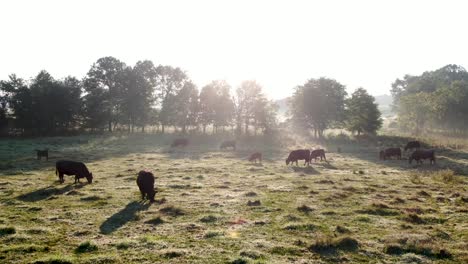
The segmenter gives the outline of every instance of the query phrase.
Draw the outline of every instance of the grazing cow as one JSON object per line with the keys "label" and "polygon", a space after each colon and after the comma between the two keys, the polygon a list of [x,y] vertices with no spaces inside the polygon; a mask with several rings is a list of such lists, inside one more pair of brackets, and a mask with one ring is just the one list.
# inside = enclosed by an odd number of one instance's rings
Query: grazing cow
{"label": "grazing cow", "polygon": [[401,150],[400,148],[387,148],[384,150],[380,151],[380,155],[379,155],[381,160],[385,160],[392,157],[396,157],[401,160],[402,155]]}
{"label": "grazing cow", "polygon": [[171,147],[176,147],[180,146],[184,147],[188,145],[189,144],[189,140],[185,138],[178,138],[176,139],[172,142]]}
{"label": "grazing cow", "polygon": [[37,154],[37,159],[40,160],[41,160],[42,157],[45,157],[48,162],[48,150],[47,148],[43,150],[39,150],[37,149],[35,150]]}
{"label": "grazing cow", "polygon": [[220,145],[220,149],[226,149],[230,147],[234,149],[232,150],[236,150],[236,141],[234,140],[228,140],[230,141],[225,141]]}
{"label": "grazing cow", "polygon": [[254,161],[256,163],[258,159],[261,164],[262,160],[262,153],[258,152],[254,152],[256,153],[251,154],[249,158],[247,159],[251,162]]}
{"label": "grazing cow", "polygon": [[319,157],[321,161],[324,160],[326,161],[325,150],[323,149],[315,149],[317,150],[312,150],[310,154],[310,161],[311,163],[313,158],[316,162]]}
{"label": "grazing cow", "polygon": [[424,159],[428,159],[430,160],[430,164],[435,164],[436,160],[435,159],[435,154],[434,150],[416,150],[410,155],[409,160],[409,164],[411,164],[413,160],[416,160],[418,164],[422,164]]}
{"label": "grazing cow", "polygon": [[56,176],[58,173],[60,183],[64,183],[64,175],[74,175],[75,177],[75,183],[79,182],[80,177],[81,178],[86,178],[88,182],[88,183],[92,183],[93,177],[92,173],[89,172],[85,164],[81,162],[70,161],[66,160],[61,160],[56,162]]}
{"label": "grazing cow", "polygon": [[411,141],[409,142],[408,142],[404,149],[404,151],[415,149],[417,149],[421,147],[420,142],[418,141]]}
{"label": "grazing cow", "polygon": [[145,195],[146,196],[152,204],[154,201],[155,192],[154,187],[155,178],[153,174],[152,173],[148,171],[143,170],[138,173],[137,179],[136,181],[142,196],[142,200],[145,199]]}
{"label": "grazing cow", "polygon": [[287,159],[286,160],[286,165],[289,165],[290,162],[296,162],[296,166],[298,166],[298,160],[303,160],[305,161],[304,165],[310,165],[310,150],[306,149],[299,149],[297,150],[291,151]]}

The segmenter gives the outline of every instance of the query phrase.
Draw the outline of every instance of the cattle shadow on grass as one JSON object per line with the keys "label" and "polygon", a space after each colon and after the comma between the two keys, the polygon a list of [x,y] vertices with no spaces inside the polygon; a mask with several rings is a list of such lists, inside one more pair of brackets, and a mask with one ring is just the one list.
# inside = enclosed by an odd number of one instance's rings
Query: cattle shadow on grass
{"label": "cattle shadow on grass", "polygon": [[56,188],[58,187],[52,185],[47,187],[42,188],[28,193],[23,194],[17,197],[17,199],[26,202],[35,202],[47,199],[52,196],[55,195],[61,195],[75,189],[79,189],[83,187],[85,185],[81,184],[70,184],[62,188]]}
{"label": "cattle shadow on grass", "polygon": [[317,175],[321,173],[317,170],[311,166],[302,167],[296,166],[292,166],[294,167],[290,167],[295,171],[293,172],[298,172],[310,175]]}
{"label": "cattle shadow on grass", "polygon": [[126,205],[123,209],[111,216],[105,221],[101,224],[100,229],[101,234],[108,234],[112,233],[123,226],[130,221],[134,220],[137,212],[147,210],[151,204],[145,203],[134,201]]}

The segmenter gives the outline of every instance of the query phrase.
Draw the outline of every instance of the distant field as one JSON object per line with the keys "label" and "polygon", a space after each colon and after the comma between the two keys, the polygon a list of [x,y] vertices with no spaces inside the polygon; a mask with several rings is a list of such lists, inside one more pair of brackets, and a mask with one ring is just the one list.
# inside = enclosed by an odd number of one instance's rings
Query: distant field
{"label": "distant field", "polygon": [[[378,161],[378,150],[384,146],[401,146],[406,138],[386,137],[367,141],[331,140],[320,143],[297,137],[274,139],[260,137],[240,140],[237,151],[220,151],[218,147],[222,137],[196,137],[188,148],[171,150],[168,146],[173,137],[156,135],[89,136],[58,138],[0,140],[0,263],[314,263],[366,263],[468,263],[468,149],[460,148],[438,148],[437,165],[409,165],[407,160]],[[64,185],[58,183],[54,166],[57,159],[83,160],[96,178],[92,184],[73,184],[73,177],[66,177]],[[320,145],[327,149],[328,162],[314,162],[311,167],[286,166],[284,160],[291,149],[299,146],[312,148]],[[151,205],[142,202],[135,182],[137,171],[149,168],[157,177],[157,202]],[[264,160],[262,165],[249,163],[246,159],[249,154],[259,150],[263,152]],[[51,149],[49,161],[37,161],[33,149]]]}

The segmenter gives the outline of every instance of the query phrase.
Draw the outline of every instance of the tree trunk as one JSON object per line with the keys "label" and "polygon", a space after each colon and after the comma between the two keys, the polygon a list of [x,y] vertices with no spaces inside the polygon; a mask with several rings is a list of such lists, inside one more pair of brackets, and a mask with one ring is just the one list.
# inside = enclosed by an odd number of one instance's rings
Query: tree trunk
{"label": "tree trunk", "polygon": [[163,124],[161,124],[161,131],[163,135],[165,132],[165,125]]}
{"label": "tree trunk", "polygon": [[108,122],[108,131],[111,132],[112,132],[112,122],[110,119]]}
{"label": "tree trunk", "polygon": [[203,124],[203,133],[205,136],[206,132],[206,124]]}

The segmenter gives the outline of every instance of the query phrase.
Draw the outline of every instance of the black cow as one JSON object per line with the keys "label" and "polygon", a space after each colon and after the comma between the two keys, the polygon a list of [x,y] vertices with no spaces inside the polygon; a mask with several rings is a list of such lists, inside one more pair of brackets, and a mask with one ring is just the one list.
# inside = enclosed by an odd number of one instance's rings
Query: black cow
{"label": "black cow", "polygon": [[154,176],[151,172],[143,170],[138,173],[137,179],[136,181],[142,196],[142,199],[145,199],[145,195],[146,196],[152,204],[154,201],[155,193],[154,186],[155,178]]}
{"label": "black cow", "polygon": [[88,182],[88,183],[92,183],[93,177],[92,173],[90,173],[85,164],[81,162],[70,161],[66,160],[61,160],[56,162],[56,176],[58,173],[60,183],[64,183],[64,175],[74,175],[75,177],[75,183],[79,182],[80,177],[81,178],[86,178]]}
{"label": "black cow", "polygon": [[412,160],[416,160],[418,164],[422,164],[424,159],[428,159],[430,160],[430,164],[435,164],[436,160],[435,158],[435,154],[434,150],[416,150],[410,155],[409,160],[409,164],[413,163],[412,162]]}
{"label": "black cow", "polygon": [[316,162],[319,157],[322,162],[323,158],[326,162],[325,150],[323,149],[315,149],[317,150],[312,150],[310,156],[310,161],[311,163],[313,158]]}
{"label": "black cow", "polygon": [[45,157],[48,162],[48,150],[47,148],[43,150],[39,150],[37,149],[35,150],[37,155],[37,159],[40,160],[41,160],[41,157]]}
{"label": "black cow", "polygon": [[220,149],[226,149],[230,147],[234,149],[232,150],[236,150],[236,141],[234,140],[228,140],[230,141],[225,141],[220,145]]}
{"label": "black cow", "polygon": [[189,144],[189,140],[185,138],[179,138],[177,139],[176,139],[172,142],[171,147],[176,147],[180,146],[184,147],[188,145]]}
{"label": "black cow", "polygon": [[404,149],[404,151],[415,149],[417,149],[421,147],[421,145],[419,141],[411,141],[407,143]]}
{"label": "black cow", "polygon": [[384,150],[380,151],[380,153],[379,155],[381,160],[385,160],[392,157],[396,157],[401,160],[402,154],[401,149],[399,148],[387,148]]}
{"label": "black cow", "polygon": [[289,165],[290,162],[296,162],[296,166],[298,166],[298,160],[305,160],[304,166],[305,164],[310,165],[310,150],[306,149],[299,149],[297,150],[291,151],[287,159],[286,160],[286,165]]}

